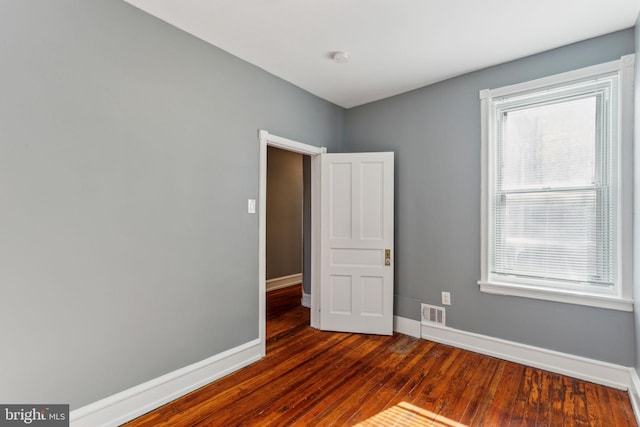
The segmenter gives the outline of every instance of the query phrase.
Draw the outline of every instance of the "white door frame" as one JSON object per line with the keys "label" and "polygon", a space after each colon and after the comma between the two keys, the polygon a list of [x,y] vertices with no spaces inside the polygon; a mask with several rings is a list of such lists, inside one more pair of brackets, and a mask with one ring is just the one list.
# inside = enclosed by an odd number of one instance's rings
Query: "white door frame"
{"label": "white door frame", "polygon": [[258,315],[259,321],[259,337],[262,356],[266,355],[266,194],[267,172],[267,147],[271,146],[306,155],[311,156],[311,291],[311,314],[310,325],[315,328],[320,328],[318,305],[319,301],[320,267],[320,198],[320,155],[327,152],[326,148],[309,145],[270,134],[264,130],[259,130],[259,187],[258,204],[259,226],[259,246],[258,269],[259,297]]}

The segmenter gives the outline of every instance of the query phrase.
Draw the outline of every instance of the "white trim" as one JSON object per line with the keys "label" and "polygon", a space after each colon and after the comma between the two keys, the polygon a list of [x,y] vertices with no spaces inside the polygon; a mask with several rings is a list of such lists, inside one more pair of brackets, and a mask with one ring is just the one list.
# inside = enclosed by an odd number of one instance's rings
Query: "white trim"
{"label": "white trim", "polygon": [[525,297],[545,300],[566,303],[603,308],[630,312],[633,311],[634,304],[633,300],[613,297],[575,293],[566,290],[556,291],[552,289],[530,288],[524,285],[504,284],[489,282],[478,282],[481,291],[486,293],[502,295]]}
{"label": "white trim", "polygon": [[620,290],[622,299],[633,300],[633,231],[634,187],[634,93],[634,73],[635,55],[631,54],[621,57],[620,62],[619,87],[620,92],[619,101],[620,119],[618,153],[620,165],[618,182],[620,198],[620,207],[617,220],[621,229],[620,233],[622,237],[619,246],[618,268],[622,285]]}
{"label": "white trim", "polygon": [[298,273],[296,274],[279,277],[266,280],[266,291],[269,292],[274,290],[288,287],[294,285],[302,283],[302,273]]}
{"label": "white trim", "polygon": [[301,300],[301,304],[302,306],[307,308],[311,308],[311,294],[309,294],[303,291],[303,294]]}
{"label": "white trim", "polygon": [[394,316],[394,331],[400,333],[417,338],[421,338],[421,325],[420,321],[406,318],[398,316]]}
{"label": "white trim", "polygon": [[630,385],[629,368],[619,365],[546,349],[446,327],[432,327],[428,325],[421,325],[422,338],[457,347],[494,357],[568,376],[627,391]]}
{"label": "white trim", "polygon": [[[487,293],[531,298],[624,311],[633,311],[632,283],[633,279],[633,189],[633,87],[635,54],[630,54],[613,61],[504,87],[478,91],[481,102],[481,276],[478,282],[481,291]],[[491,172],[494,168],[491,142],[494,138],[495,120],[491,107],[494,100],[507,96],[515,96],[584,80],[611,73],[618,73],[618,94],[619,110],[617,156],[619,163],[618,171],[619,175],[616,180],[618,205],[616,210],[618,227],[616,239],[617,265],[618,276],[615,295],[599,295],[587,289],[577,292],[565,289],[545,288],[522,280],[518,283],[504,283],[490,273],[490,237],[494,219],[489,210],[495,178]]]}
{"label": "white trim", "polygon": [[629,368],[629,373],[630,381],[628,393],[631,402],[635,417],[636,421],[640,423],[640,379],[637,372],[635,368]]}
{"label": "white trim", "polygon": [[321,154],[327,150],[323,147],[319,147],[306,144],[271,134],[264,130],[259,130],[259,138],[267,143],[267,145],[298,153],[305,155],[315,156],[316,155]]}
{"label": "white trim", "polygon": [[490,173],[494,166],[490,155],[489,142],[492,138],[493,120],[493,115],[489,114],[490,108],[490,100],[487,96],[489,89],[480,91],[481,101],[481,177],[480,185],[481,185],[480,193],[481,197],[481,250],[480,258],[481,266],[481,280],[487,280],[489,272],[489,250],[488,246],[489,238],[489,231],[492,227],[492,217],[488,214],[490,189],[493,185],[492,174]]}
{"label": "white trim", "polygon": [[522,93],[548,86],[558,86],[578,80],[591,78],[596,75],[616,72],[633,65],[634,58],[634,54],[630,54],[621,57],[620,59],[558,74],[520,83],[493,89],[484,89],[479,92],[480,99],[496,98],[517,93]]}
{"label": "white trim", "polygon": [[258,331],[262,356],[266,356],[266,212],[267,158],[267,139],[268,135],[265,131],[259,130],[259,174],[258,217],[258,247],[259,251],[258,264],[258,316],[259,326]]}
{"label": "white trim", "polygon": [[326,152],[326,148],[309,145],[271,134],[264,130],[259,130],[258,134],[259,140],[259,184],[258,207],[259,226],[258,235],[259,252],[258,263],[258,281],[259,301],[258,308],[259,330],[259,338],[262,348],[262,354],[266,354],[266,199],[267,147],[271,146],[298,153],[311,156],[311,280],[311,313],[310,318],[311,327],[320,328],[318,312],[319,308],[319,246],[320,190],[319,186],[320,162],[320,155]]}
{"label": "white trim", "polygon": [[246,366],[260,359],[261,355],[260,343],[257,339],[252,341],[166,374],[103,399],[72,411],[70,415],[70,426],[75,427],[103,427],[118,426],[222,377]]}
{"label": "white trim", "polygon": [[311,299],[310,326],[314,328],[321,329],[320,314],[320,292],[321,282],[320,278],[321,270],[321,257],[320,244],[321,228],[320,224],[321,212],[321,155],[328,151],[323,147],[320,153],[311,157],[311,250]]}

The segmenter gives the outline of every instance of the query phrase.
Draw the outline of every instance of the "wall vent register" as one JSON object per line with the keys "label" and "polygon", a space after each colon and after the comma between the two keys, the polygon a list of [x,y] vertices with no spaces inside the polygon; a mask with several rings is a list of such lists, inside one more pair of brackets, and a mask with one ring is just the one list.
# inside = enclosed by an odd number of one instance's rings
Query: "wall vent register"
{"label": "wall vent register", "polygon": [[445,326],[446,312],[444,307],[441,307],[422,303],[421,308],[421,323],[430,325]]}

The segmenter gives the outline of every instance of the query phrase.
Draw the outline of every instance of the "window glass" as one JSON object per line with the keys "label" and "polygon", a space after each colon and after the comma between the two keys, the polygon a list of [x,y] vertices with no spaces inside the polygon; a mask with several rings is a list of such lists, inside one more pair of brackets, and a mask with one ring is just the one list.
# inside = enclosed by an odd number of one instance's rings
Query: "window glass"
{"label": "window glass", "polygon": [[549,187],[566,187],[590,185],[594,183],[596,144],[596,96],[586,98],[529,107],[503,113],[502,120],[503,125],[502,146],[502,170],[499,176],[501,181],[498,185],[504,189],[519,189]]}

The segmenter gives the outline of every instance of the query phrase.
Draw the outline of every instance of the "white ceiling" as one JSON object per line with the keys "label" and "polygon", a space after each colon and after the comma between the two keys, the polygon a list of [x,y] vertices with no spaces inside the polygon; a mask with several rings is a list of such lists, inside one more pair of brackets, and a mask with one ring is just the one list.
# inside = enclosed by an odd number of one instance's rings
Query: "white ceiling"
{"label": "white ceiling", "polygon": [[[395,95],[458,75],[633,26],[640,9],[640,0],[124,0],[151,14],[320,97],[347,108]],[[344,64],[333,63],[329,55],[336,51],[348,51],[351,60]]]}

